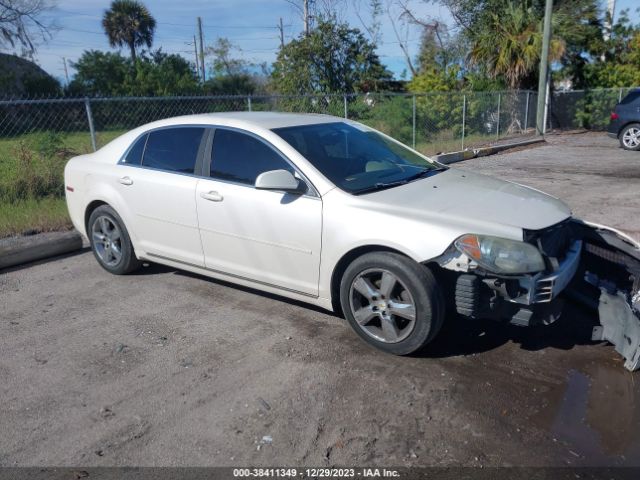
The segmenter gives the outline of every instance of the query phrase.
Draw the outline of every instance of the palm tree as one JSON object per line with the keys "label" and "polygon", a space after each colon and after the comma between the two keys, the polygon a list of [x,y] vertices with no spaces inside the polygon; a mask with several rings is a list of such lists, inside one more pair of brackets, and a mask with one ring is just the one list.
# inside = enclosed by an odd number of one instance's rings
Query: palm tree
{"label": "palm tree", "polygon": [[[535,74],[539,65],[542,43],[542,19],[537,16],[532,8],[525,3],[509,2],[506,7],[499,12],[492,13],[490,19],[490,27],[476,37],[472,43],[470,58],[474,64],[484,67],[492,77],[504,77],[509,87],[515,89],[521,88],[527,81],[531,82],[531,76]],[[555,36],[550,43],[550,61],[559,61],[565,51],[565,43]],[[559,15],[554,15],[554,24],[557,20]]]}
{"label": "palm tree", "polygon": [[145,5],[138,1],[134,0],[113,0],[109,9],[105,11],[102,22],[103,27],[112,47],[128,45],[130,49],[132,62],[136,60],[136,47],[144,45],[151,47],[156,26],[156,22]]}

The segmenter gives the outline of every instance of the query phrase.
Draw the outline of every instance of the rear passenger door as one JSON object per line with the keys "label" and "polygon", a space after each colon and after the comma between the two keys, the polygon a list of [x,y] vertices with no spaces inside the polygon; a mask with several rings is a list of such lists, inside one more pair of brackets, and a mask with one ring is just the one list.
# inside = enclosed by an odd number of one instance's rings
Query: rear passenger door
{"label": "rear passenger door", "polygon": [[317,296],[320,258],[322,205],[321,200],[308,181],[309,191],[303,195],[254,189],[257,175],[267,171],[282,169],[288,170],[302,178],[302,176],[290,162],[272,146],[253,134],[234,129],[216,128],[210,157],[204,163],[210,163],[208,179],[202,178],[198,184],[196,198],[201,236],[207,268],[213,270],[311,296]]}
{"label": "rear passenger door", "polygon": [[143,251],[149,258],[168,259],[203,267],[204,262],[198,227],[195,199],[195,190],[202,167],[202,155],[209,130],[203,127],[195,126],[178,126],[153,130],[140,137],[125,155],[118,168],[117,186],[134,218],[133,224],[127,226],[133,230]]}

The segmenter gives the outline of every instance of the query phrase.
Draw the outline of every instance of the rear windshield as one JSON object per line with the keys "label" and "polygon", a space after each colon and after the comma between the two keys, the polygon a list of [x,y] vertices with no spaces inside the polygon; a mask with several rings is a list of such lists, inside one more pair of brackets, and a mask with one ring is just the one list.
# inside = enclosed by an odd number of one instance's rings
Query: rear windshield
{"label": "rear windshield", "polygon": [[624,97],[620,103],[621,105],[625,105],[630,104],[634,102],[640,98],[640,90],[635,90],[630,92]]}

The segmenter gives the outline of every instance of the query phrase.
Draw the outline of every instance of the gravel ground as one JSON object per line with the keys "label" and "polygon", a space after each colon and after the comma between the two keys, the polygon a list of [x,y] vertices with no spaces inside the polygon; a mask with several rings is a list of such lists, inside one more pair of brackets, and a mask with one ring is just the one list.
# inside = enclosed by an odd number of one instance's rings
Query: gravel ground
{"label": "gravel ground", "polygon": [[[105,465],[175,466],[264,465],[454,466],[640,465],[640,384],[609,345],[593,344],[588,339],[595,319],[576,307],[568,308],[562,320],[551,326],[526,329],[449,317],[439,339],[422,355],[403,359],[374,351],[357,338],[342,319],[313,308],[270,295],[159,266],[149,266],[136,275],[116,278],[101,270],[88,251],[0,274],[0,466]],[[640,154],[623,152],[610,140],[596,134],[550,138],[551,145],[457,164],[456,168],[482,171],[540,188],[568,200],[578,216],[622,228],[637,236],[640,231],[638,184]]]}

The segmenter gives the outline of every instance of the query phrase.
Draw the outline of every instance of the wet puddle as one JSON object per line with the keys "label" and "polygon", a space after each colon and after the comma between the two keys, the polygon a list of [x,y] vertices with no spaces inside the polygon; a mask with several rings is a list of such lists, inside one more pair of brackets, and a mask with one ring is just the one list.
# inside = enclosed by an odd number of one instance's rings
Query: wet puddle
{"label": "wet puddle", "polygon": [[552,389],[545,400],[546,406],[541,414],[532,419],[548,430],[555,439],[569,449],[569,454],[575,458],[573,463],[589,465],[617,465],[640,466],[640,372],[633,373],[623,370],[621,365],[613,364],[589,364],[577,369],[568,370],[565,384],[557,389]]}

